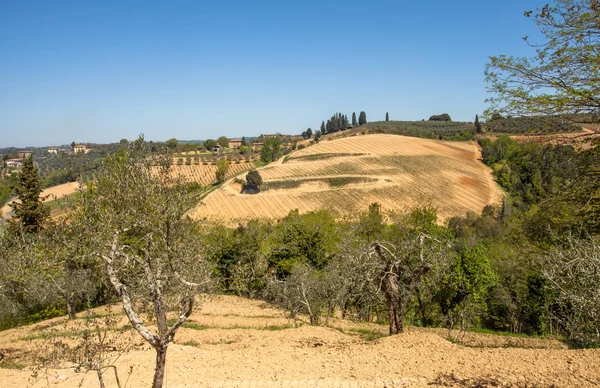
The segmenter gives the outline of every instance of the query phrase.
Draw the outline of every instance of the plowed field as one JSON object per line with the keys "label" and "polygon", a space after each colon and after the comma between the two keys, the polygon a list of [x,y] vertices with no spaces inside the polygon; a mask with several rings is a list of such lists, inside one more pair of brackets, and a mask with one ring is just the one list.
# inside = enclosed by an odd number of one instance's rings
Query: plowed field
{"label": "plowed field", "polygon": [[298,209],[301,213],[324,208],[330,210],[340,217],[351,216],[367,209],[370,203],[379,202],[384,210],[401,210],[418,205],[433,205],[437,207],[440,220],[471,211],[479,213],[485,205],[498,202],[502,197],[502,192],[492,179],[491,172],[480,160],[480,150],[475,142],[446,142],[393,135],[367,135],[324,141],[318,144],[290,154],[283,163],[279,161],[259,169],[265,185],[259,194],[240,194],[240,186],[231,181],[218,190],[210,194],[194,212],[195,217],[221,218],[226,221],[241,220],[260,217],[277,218],[284,216],[291,210]]}
{"label": "plowed field", "polygon": [[[328,326],[308,326],[306,317],[289,318],[287,312],[260,301],[228,296],[216,296],[203,299],[190,319],[177,333],[174,343],[169,346],[164,386],[173,388],[196,387],[429,387],[591,387],[600,384],[600,371],[596,366],[600,361],[600,349],[573,350],[553,339],[522,338],[467,333],[461,345],[446,340],[447,330],[408,327],[406,333],[387,338],[385,325],[359,323],[331,318]],[[99,386],[95,373],[79,373],[73,364],[65,363],[35,372],[31,361],[33,356],[47,356],[54,343],[75,347],[83,341],[80,336],[85,328],[85,313],[80,313],[77,319],[69,321],[65,317],[0,332],[0,386],[7,388],[37,387],[90,388]],[[149,387],[152,381],[155,351],[133,332],[119,306],[114,306],[113,313],[119,314],[109,336],[110,346],[106,348],[105,363],[117,366],[123,384],[128,381],[127,387]],[[107,387],[117,387],[112,370],[108,370],[103,376]],[[119,357],[114,349],[130,348]],[[106,314],[105,308],[97,308],[96,312]]]}
{"label": "plowed field", "polygon": [[[172,165],[172,174],[177,175],[181,175],[189,182],[197,182],[201,185],[205,186],[213,183],[216,179],[215,173],[217,169],[217,165]],[[238,164],[232,163],[229,167],[227,177],[230,177],[240,172],[254,168],[254,163],[242,163]]]}

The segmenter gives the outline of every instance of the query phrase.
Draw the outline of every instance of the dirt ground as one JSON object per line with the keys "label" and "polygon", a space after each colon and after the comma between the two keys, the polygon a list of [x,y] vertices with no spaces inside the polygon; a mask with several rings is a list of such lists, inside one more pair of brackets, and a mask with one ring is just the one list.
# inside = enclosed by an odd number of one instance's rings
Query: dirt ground
{"label": "dirt ground", "polygon": [[[533,387],[579,387],[600,385],[600,350],[573,350],[552,339],[520,338],[468,333],[462,345],[447,341],[447,330],[409,327],[406,333],[390,337],[385,336],[386,326],[331,319],[327,326],[310,326],[303,319],[293,320],[288,318],[286,312],[259,301],[227,296],[219,296],[205,299],[186,327],[182,328],[168,350],[165,387],[394,387],[458,386],[469,387],[502,386]],[[51,386],[64,387],[98,387],[95,375],[78,373],[64,364],[62,369],[39,370],[37,377],[32,378],[32,369],[27,360],[29,351],[40,353],[49,339],[43,334],[53,330],[71,330],[85,320],[79,319],[66,323],[66,319],[59,318],[34,325],[0,332],[0,351],[5,357],[0,363],[0,386],[10,388]],[[153,379],[154,351],[133,332],[113,331],[120,344],[129,343],[133,348],[114,363],[118,368],[122,382],[128,380],[128,387],[147,387]],[[114,386],[114,377],[106,372],[107,386]],[[118,327],[127,323],[123,317],[118,317]]]}

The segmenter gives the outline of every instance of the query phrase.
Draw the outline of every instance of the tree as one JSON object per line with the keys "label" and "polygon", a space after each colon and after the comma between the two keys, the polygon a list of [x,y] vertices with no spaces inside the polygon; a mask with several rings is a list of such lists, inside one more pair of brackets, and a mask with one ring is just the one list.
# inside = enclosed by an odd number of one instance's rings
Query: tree
{"label": "tree", "polygon": [[247,146],[247,143],[244,135],[242,138],[241,146]]}
{"label": "tree", "polygon": [[306,131],[307,137],[308,139],[312,138],[313,132],[311,128],[308,128]]}
{"label": "tree", "polygon": [[479,120],[478,115],[479,114],[476,114],[475,123],[474,123],[476,131],[476,133],[480,134],[484,131],[482,131],[482,126]]}
{"label": "tree", "polygon": [[280,138],[276,137],[274,138],[270,138],[265,141],[263,147],[261,151],[261,161],[264,163],[269,163],[276,160],[280,157],[280,150],[281,142]]}
{"label": "tree", "polygon": [[203,142],[203,146],[208,150],[210,151],[211,150],[218,144],[214,139],[208,139]]}
{"label": "tree", "polygon": [[[171,172],[169,157],[164,157],[159,160],[147,158],[147,144],[141,136],[122,156],[108,157],[96,178],[81,195],[80,204],[72,214],[74,223],[80,223],[85,229],[87,238],[81,241],[91,256],[96,257],[104,268],[106,277],[118,295],[124,310],[132,326],[156,351],[156,364],[153,387],[158,388],[163,386],[167,350],[177,331],[192,313],[195,295],[208,286],[210,269],[199,253],[200,249],[197,227],[187,214],[199,201],[199,191],[189,192],[188,187],[181,178],[174,178]],[[152,332],[148,325],[139,315],[144,305],[151,305],[156,331]],[[168,314],[173,318],[173,324],[168,318]],[[176,310],[174,315],[167,313]]]}
{"label": "tree", "polygon": [[173,150],[178,147],[178,140],[174,138],[172,138],[166,141],[166,145],[168,149]]}
{"label": "tree", "polygon": [[326,126],[324,121],[323,120],[321,125],[320,128],[321,133],[326,133]]}
{"label": "tree", "polygon": [[126,138],[122,138],[119,143],[121,144],[119,145],[123,145],[125,146],[129,144],[129,142]]}
{"label": "tree", "polygon": [[556,293],[557,297],[555,311],[555,315],[570,340],[585,345],[593,344],[598,345],[600,341],[598,335],[600,327],[600,245],[594,241],[579,240],[574,238],[569,238],[564,247],[558,247],[550,251],[543,259],[543,275],[548,281],[548,287]]}
{"label": "tree", "polygon": [[22,169],[12,187],[12,191],[18,200],[10,204],[15,213],[15,217],[9,221],[13,231],[17,232],[22,231],[26,233],[37,233],[42,229],[50,214],[50,210],[43,203],[46,197],[39,197],[42,191],[40,179],[38,175],[38,168],[34,165],[33,156],[31,155],[24,159]]}
{"label": "tree", "polygon": [[600,79],[600,68],[598,64],[598,53],[600,49],[600,7],[597,0],[558,0],[552,4],[547,4],[536,12],[530,11],[525,12],[525,16],[537,24],[542,36],[542,42],[531,43],[527,36],[523,39],[529,46],[535,48],[535,55],[529,57],[515,57],[504,55],[490,57],[490,62],[486,65],[485,74],[489,89],[495,96],[487,100],[492,106],[485,112],[488,116],[495,112],[502,112],[509,115],[526,115],[530,114],[551,115],[586,113],[597,113],[600,109],[599,85]]}
{"label": "tree", "polygon": [[222,159],[217,161],[216,166],[217,164],[217,168],[215,173],[217,182],[221,183],[225,180],[230,164],[229,160],[226,159]]}
{"label": "tree", "polygon": [[356,114],[354,111],[352,114],[352,126],[356,126],[357,124]]}
{"label": "tree", "polygon": [[74,148],[76,144],[74,141],[70,144],[72,150],[74,151]]}
{"label": "tree", "polygon": [[322,132],[319,130],[315,132],[314,138],[315,142],[319,142],[320,139],[322,135]]}
{"label": "tree", "polygon": [[246,176],[246,186],[243,191],[247,191],[249,190],[253,192],[258,192],[260,191],[260,187],[263,183],[263,182],[262,178],[257,170],[251,170]]}
{"label": "tree", "polygon": [[359,125],[363,125],[367,123],[367,119],[366,114],[364,111],[361,111],[359,115],[358,123]]}
{"label": "tree", "polygon": [[440,115],[432,115],[429,119],[429,121],[452,121],[450,115],[446,113],[444,113]]}
{"label": "tree", "polygon": [[223,136],[222,136],[217,139],[217,143],[223,147],[223,148],[227,148],[229,144],[229,141],[227,137]]}
{"label": "tree", "polygon": [[389,122],[389,114],[390,113],[386,112],[386,117],[385,121],[388,122]]}

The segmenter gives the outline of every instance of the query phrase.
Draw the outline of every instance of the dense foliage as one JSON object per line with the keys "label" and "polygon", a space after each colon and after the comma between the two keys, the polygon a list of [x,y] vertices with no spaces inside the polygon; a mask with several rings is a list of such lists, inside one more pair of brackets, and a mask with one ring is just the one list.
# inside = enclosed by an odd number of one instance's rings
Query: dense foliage
{"label": "dense foliage", "polygon": [[573,132],[581,131],[580,127],[570,123],[563,119],[556,117],[529,116],[529,117],[498,118],[486,121],[485,125],[488,131],[511,134],[543,134],[550,133]]}
{"label": "dense foliage", "polygon": [[446,113],[442,113],[444,114],[436,115],[432,115],[429,119],[429,121],[452,121],[450,115]]}
{"label": "dense foliage", "polygon": [[473,140],[473,133],[475,129],[473,124],[464,122],[428,121],[381,121],[379,122],[371,122],[361,127],[360,130],[363,131],[367,130],[370,133],[378,133],[393,134],[431,139],[450,140]]}

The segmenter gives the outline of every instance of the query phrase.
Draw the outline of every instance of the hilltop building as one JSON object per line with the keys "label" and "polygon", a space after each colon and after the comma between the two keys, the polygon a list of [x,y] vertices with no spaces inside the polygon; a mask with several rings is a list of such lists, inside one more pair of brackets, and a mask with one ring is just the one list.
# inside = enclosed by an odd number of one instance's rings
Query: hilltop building
{"label": "hilltop building", "polygon": [[236,138],[232,139],[229,139],[228,142],[228,148],[240,148],[242,144],[242,139]]}
{"label": "hilltop building", "polygon": [[263,142],[256,142],[252,144],[252,148],[254,151],[261,150],[263,148],[264,144]]}
{"label": "hilltop building", "polygon": [[21,159],[9,159],[5,161],[7,168],[19,168],[21,167],[23,163]]}
{"label": "hilltop building", "polygon": [[76,153],[84,153],[86,154],[93,150],[93,149],[87,147],[86,145],[82,144],[78,144],[73,147],[73,152]]}
{"label": "hilltop building", "polygon": [[59,150],[59,149],[55,147],[52,147],[48,148],[48,153],[53,154],[58,154]]}
{"label": "hilltop building", "polygon": [[24,150],[22,151],[18,151],[18,154],[19,158],[24,159],[28,157],[32,154],[32,151],[28,150]]}

